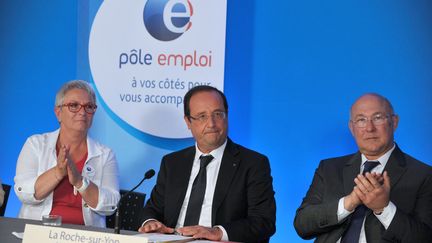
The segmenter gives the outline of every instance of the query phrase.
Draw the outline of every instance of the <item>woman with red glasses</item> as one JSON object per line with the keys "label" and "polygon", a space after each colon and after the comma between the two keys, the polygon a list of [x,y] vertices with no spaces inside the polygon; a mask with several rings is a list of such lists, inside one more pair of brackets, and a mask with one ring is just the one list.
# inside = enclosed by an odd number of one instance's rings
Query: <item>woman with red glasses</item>
{"label": "woman with red glasses", "polygon": [[115,156],[111,149],[95,141],[88,136],[88,131],[91,126],[94,114],[97,108],[95,93],[87,82],[80,80],[74,80],[68,82],[61,87],[56,96],[54,111],[60,126],[58,130],[48,133],[34,135],[28,138],[22,149],[17,162],[14,190],[22,203],[19,215],[22,218],[41,220],[43,215],[61,215],[63,223],[87,225],[105,227],[105,216],[114,213],[116,205],[119,200],[118,167]]}

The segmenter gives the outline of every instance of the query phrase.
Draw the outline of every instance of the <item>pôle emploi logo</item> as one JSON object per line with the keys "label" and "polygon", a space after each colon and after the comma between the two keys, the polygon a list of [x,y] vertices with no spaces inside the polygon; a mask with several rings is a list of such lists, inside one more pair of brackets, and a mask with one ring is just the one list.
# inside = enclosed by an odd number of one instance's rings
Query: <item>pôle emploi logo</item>
{"label": "p\u00f4le emploi logo", "polygon": [[193,14],[193,9],[189,0],[148,0],[146,4],[145,4],[143,16],[145,26],[150,35],[161,41],[171,41],[176,39],[189,29],[191,28],[192,23],[190,19]]}

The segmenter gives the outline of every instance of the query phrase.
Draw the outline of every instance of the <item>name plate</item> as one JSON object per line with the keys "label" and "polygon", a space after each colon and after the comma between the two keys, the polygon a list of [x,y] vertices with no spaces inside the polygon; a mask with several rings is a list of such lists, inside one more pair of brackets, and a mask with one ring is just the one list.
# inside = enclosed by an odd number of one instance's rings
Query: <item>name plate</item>
{"label": "name plate", "polygon": [[39,225],[26,224],[23,239],[23,243],[32,243],[36,242],[53,243],[148,243],[148,239],[143,237],[136,237],[132,235],[124,235],[100,232],[73,229],[58,227],[43,226]]}

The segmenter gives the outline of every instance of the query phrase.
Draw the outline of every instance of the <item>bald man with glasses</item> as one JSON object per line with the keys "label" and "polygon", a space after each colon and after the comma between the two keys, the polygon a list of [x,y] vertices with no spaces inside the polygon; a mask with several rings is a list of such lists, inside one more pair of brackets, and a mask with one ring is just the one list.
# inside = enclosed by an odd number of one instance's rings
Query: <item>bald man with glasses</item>
{"label": "bald man with glasses", "polygon": [[349,128],[357,144],[359,150],[357,153],[341,157],[323,160],[316,171],[311,185],[301,205],[297,210],[294,225],[297,232],[303,239],[311,239],[315,238],[315,242],[367,243],[384,242],[419,243],[432,242],[432,168],[428,165],[423,163],[404,153],[394,141],[394,134],[399,122],[399,117],[395,114],[391,103],[383,96],[374,93],[370,93],[362,96],[352,105],[349,124]]}

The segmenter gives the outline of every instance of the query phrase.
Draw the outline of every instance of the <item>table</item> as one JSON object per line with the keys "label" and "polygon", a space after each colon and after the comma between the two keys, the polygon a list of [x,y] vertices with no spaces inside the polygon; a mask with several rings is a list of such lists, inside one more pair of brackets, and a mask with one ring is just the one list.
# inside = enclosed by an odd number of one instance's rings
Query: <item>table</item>
{"label": "table", "polygon": [[[12,235],[12,232],[24,232],[25,224],[29,224],[42,225],[42,221],[25,219],[18,218],[0,217],[0,243],[20,243],[23,241]],[[66,224],[62,224],[61,227],[65,228],[85,230],[100,232],[114,233],[114,229],[108,228],[102,228],[90,226],[78,225]],[[138,233],[136,231],[132,231],[122,230],[120,234],[127,235],[133,235]]]}
{"label": "table", "polygon": [[[42,225],[42,221],[37,220],[33,220],[18,218],[0,217],[0,243],[20,243],[23,241],[13,235],[12,236],[12,232],[17,232],[19,233],[24,232],[25,225],[28,224]],[[83,230],[93,231],[97,232],[114,233],[114,229],[108,228],[101,228],[97,227],[80,225],[66,224],[62,224],[62,228],[76,229]],[[121,230],[120,234],[127,235],[134,235],[139,233],[136,231]],[[208,243],[213,241],[201,240],[194,240],[191,242],[198,243]],[[177,242],[186,242],[191,240],[179,241]]]}

